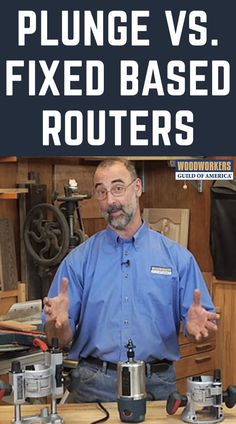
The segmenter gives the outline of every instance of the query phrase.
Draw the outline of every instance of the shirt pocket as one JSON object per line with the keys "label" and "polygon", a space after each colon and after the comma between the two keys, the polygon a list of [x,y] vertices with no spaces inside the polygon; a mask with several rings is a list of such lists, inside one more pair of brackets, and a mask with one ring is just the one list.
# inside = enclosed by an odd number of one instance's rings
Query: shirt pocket
{"label": "shirt pocket", "polygon": [[177,278],[173,275],[169,275],[151,274],[147,279],[140,282],[139,285],[139,290],[138,297],[140,306],[143,313],[150,315],[158,311],[158,315],[162,315],[167,318],[168,311],[173,313],[178,307],[178,282]]}

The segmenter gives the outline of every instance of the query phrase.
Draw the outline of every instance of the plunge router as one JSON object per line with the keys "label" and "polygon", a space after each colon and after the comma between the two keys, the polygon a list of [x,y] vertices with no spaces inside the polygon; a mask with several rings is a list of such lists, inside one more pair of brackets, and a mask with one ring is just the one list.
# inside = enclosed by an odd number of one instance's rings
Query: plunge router
{"label": "plunge router", "polygon": [[135,355],[134,350],[135,346],[130,338],[127,345],[127,356],[128,360],[125,362],[118,362],[117,368],[118,376],[118,408],[121,421],[126,422],[140,422],[145,420],[146,408],[146,399],[145,376],[145,363],[142,361],[136,361],[134,358]]}
{"label": "plunge router", "polygon": [[167,401],[166,410],[169,415],[173,415],[179,407],[186,406],[182,413],[181,417],[184,422],[198,424],[213,424],[218,423],[224,420],[223,403],[224,401],[228,408],[232,408],[236,402],[236,386],[229,386],[227,390],[223,393],[221,378],[221,373],[219,369],[215,369],[213,377],[204,375],[191,377],[187,379],[187,395],[182,395],[177,391],[170,394]]}
{"label": "plunge router", "polygon": [[[50,351],[45,353],[45,365],[41,364],[27,366],[23,370],[19,361],[13,361],[9,375],[9,384],[0,381],[0,399],[5,396],[8,396],[8,400],[15,405],[15,416],[11,423],[16,424],[64,424],[64,419],[57,414],[57,399],[62,397],[64,392],[63,387],[63,377],[62,375],[63,359],[62,353],[58,346],[58,339],[52,339],[52,347]],[[47,407],[42,409],[38,415],[22,417],[21,412],[21,405],[25,403],[28,398],[32,398],[36,399],[51,395],[51,411]]]}

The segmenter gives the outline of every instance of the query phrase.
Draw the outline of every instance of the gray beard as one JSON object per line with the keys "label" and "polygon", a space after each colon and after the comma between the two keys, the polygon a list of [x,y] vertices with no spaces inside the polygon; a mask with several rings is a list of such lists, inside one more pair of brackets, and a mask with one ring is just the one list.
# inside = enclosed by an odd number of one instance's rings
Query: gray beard
{"label": "gray beard", "polygon": [[[136,197],[135,194],[134,194],[129,205],[124,208],[120,205],[114,205],[107,209],[107,211],[102,212],[103,215],[105,219],[114,229],[121,230],[126,230],[127,225],[130,223],[133,218],[134,217],[137,206],[137,202],[138,202]],[[111,213],[120,210],[123,212],[123,215],[116,217],[112,216]]]}
{"label": "gray beard", "polygon": [[118,217],[112,217],[112,216],[108,214],[108,219],[107,219],[110,225],[114,228],[118,230],[125,230],[127,226],[131,221],[133,216],[133,214],[131,214],[125,213],[125,215]]}
{"label": "gray beard", "polygon": [[[132,207],[130,211],[124,211],[122,207],[118,206],[112,206],[105,212],[103,212],[103,215],[106,221],[114,228],[118,230],[125,230],[127,226],[131,221],[133,217],[134,213],[134,211]],[[112,216],[111,213],[122,209],[123,215],[116,217]]]}

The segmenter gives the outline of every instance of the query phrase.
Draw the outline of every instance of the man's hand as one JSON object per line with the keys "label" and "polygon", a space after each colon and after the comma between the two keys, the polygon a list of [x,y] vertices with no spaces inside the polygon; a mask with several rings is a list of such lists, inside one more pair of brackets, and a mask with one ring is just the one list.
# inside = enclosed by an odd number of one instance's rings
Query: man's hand
{"label": "man's hand", "polygon": [[62,278],[61,291],[59,295],[53,298],[45,297],[43,301],[44,305],[44,311],[47,315],[47,320],[52,322],[54,321],[55,328],[59,329],[64,325],[62,324],[68,323],[69,300],[68,291],[68,286],[69,282],[67,278]]}
{"label": "man's hand", "polygon": [[194,299],[193,303],[188,312],[187,333],[190,337],[194,337],[197,342],[202,338],[208,337],[211,332],[217,331],[217,325],[213,322],[219,318],[219,315],[213,312],[209,312],[201,306],[201,293],[199,289],[194,290]]}

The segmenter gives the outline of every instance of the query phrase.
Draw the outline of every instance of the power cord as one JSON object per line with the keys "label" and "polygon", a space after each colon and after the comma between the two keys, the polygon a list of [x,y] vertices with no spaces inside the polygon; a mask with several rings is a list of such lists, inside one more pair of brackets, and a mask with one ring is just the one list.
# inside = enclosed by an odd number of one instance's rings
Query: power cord
{"label": "power cord", "polygon": [[97,405],[105,412],[105,416],[102,418],[98,420],[94,421],[91,423],[89,424],[96,424],[104,422],[108,420],[110,416],[110,415],[108,411],[103,405],[101,402],[97,402]]}
{"label": "power cord", "polygon": [[155,399],[155,397],[153,393],[151,392],[147,392],[147,400],[149,400],[154,401]]}

